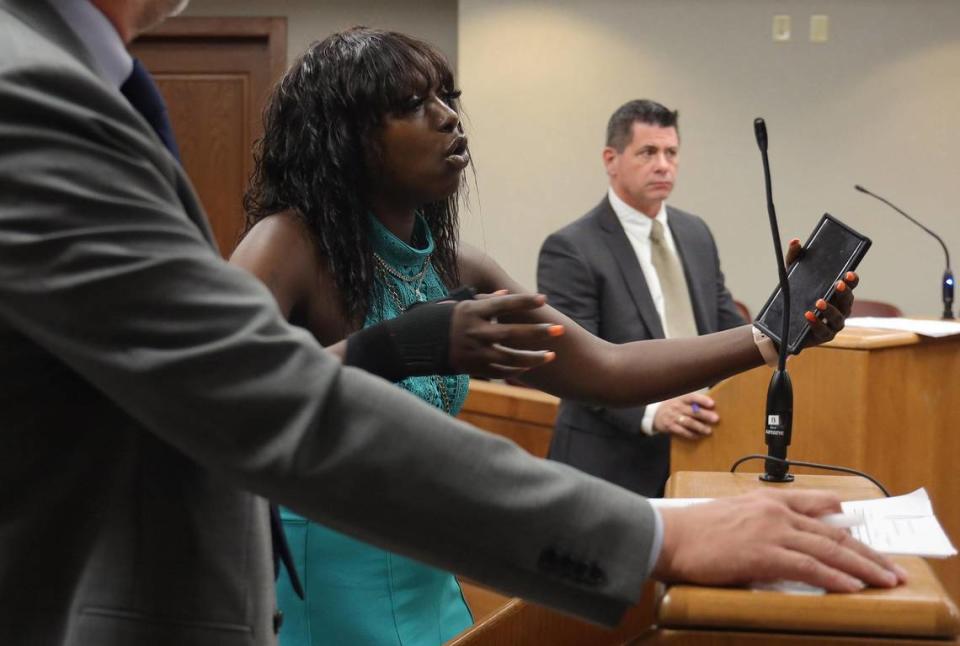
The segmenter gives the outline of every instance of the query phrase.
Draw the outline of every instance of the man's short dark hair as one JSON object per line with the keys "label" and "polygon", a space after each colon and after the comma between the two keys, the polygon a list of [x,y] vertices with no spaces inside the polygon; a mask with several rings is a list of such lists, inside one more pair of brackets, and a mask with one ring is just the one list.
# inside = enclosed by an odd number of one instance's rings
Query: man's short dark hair
{"label": "man's short dark hair", "polygon": [[622,152],[625,147],[632,139],[632,126],[636,122],[667,128],[672,127],[678,129],[678,110],[671,111],[660,103],[646,99],[628,101],[616,110],[610,117],[607,128],[606,145]]}

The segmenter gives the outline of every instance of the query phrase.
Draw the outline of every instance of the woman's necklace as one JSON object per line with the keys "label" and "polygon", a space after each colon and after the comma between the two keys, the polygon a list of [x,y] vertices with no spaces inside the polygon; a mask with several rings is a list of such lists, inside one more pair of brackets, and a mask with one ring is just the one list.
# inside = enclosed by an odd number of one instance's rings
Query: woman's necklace
{"label": "woman's necklace", "polygon": [[[411,277],[407,277],[391,266],[378,254],[374,253],[378,271],[382,282],[385,286],[390,297],[400,315],[410,306],[404,304],[402,299],[389,277],[394,277],[404,282],[410,282],[417,281],[414,291],[417,301],[422,302],[426,300],[420,289],[423,283],[426,272],[429,266],[429,255],[424,259],[424,263],[419,272]],[[433,375],[433,380],[436,385],[444,411],[449,414],[452,410],[449,394],[444,376],[438,375]]]}
{"label": "woman's necklace", "polygon": [[[426,300],[421,290],[426,273],[429,266],[430,254],[425,256],[421,267],[417,274],[408,277],[393,267],[382,258],[378,253],[374,252],[375,260],[379,269],[384,272],[406,283],[416,282],[413,288],[416,301],[422,302]],[[401,313],[405,308],[401,307],[400,309]]]}

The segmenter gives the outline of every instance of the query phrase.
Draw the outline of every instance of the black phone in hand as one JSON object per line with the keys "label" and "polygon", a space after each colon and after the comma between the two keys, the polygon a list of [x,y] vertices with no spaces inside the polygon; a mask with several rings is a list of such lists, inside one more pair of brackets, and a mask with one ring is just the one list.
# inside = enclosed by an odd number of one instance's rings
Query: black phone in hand
{"label": "black phone in hand", "polygon": [[[833,294],[837,284],[847,272],[855,270],[873,242],[829,214],[824,214],[804,245],[802,256],[787,269],[790,289],[790,325],[787,351],[795,355],[800,351],[810,329],[804,315],[806,311],[815,311],[815,302],[821,298],[828,300]],[[783,296],[779,285],[759,313],[754,324],[779,345],[781,341],[783,314]]]}

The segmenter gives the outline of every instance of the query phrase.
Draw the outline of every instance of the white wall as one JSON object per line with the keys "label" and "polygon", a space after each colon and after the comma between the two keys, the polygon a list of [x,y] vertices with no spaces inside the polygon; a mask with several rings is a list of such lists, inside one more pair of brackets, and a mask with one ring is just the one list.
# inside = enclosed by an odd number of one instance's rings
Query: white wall
{"label": "white wall", "polygon": [[309,44],[334,32],[357,25],[401,31],[426,39],[441,49],[455,66],[457,62],[457,5],[455,0],[193,0],[184,15],[205,16],[283,16],[288,18],[288,64],[306,49]]}
{"label": "white wall", "polygon": [[[459,73],[480,190],[472,190],[473,210],[464,216],[464,238],[489,250],[510,273],[532,288],[535,284],[536,255],[543,237],[594,206],[607,186],[599,159],[605,125],[611,111],[630,98],[650,97],[680,110],[682,145],[680,180],[671,203],[708,218],[718,241],[730,287],[755,313],[775,284],[759,155],[753,137],[752,118],[764,115],[769,128],[774,187],[783,236],[805,237],[821,214],[827,210],[874,239],[874,245],[863,265],[859,297],[892,300],[909,314],[938,316],[942,254],[935,242],[883,206],[852,190],[857,182],[884,194],[940,233],[960,259],[960,184],[956,152],[960,147],[960,2],[954,0],[555,0],[459,0]],[[824,44],[807,43],[808,17],[815,12],[830,15],[830,41]],[[771,42],[772,15],[792,14],[794,33],[790,43]]]}

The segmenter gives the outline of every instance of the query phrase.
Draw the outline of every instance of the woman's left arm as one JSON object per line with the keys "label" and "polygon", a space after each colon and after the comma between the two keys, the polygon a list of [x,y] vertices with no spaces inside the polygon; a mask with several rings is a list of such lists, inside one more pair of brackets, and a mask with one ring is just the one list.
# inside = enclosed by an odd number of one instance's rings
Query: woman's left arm
{"label": "woman's left arm", "polygon": [[[524,382],[561,397],[615,406],[635,405],[665,399],[709,385],[729,376],[763,364],[764,360],[754,340],[752,326],[746,325],[717,333],[691,338],[640,341],[618,345],[607,342],[589,333],[549,304],[541,308],[518,313],[509,319],[501,318],[501,322],[527,322],[559,324],[564,326],[565,333],[548,341],[545,348],[556,352],[556,360],[522,375]],[[507,288],[512,294],[527,292],[490,257],[474,247],[462,245],[459,256],[462,282],[485,293]],[[832,304],[817,302],[818,316],[810,322],[812,343],[822,343],[831,339],[842,326],[853,300],[851,292],[856,283],[855,275],[838,293]]]}

